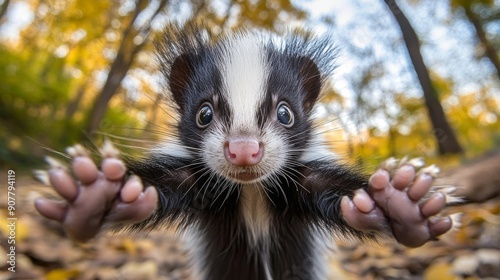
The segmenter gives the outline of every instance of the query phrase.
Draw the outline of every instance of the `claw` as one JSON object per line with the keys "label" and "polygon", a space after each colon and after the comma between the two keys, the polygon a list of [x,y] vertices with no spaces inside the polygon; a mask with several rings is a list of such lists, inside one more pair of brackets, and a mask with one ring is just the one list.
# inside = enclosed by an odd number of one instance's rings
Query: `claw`
{"label": "claw", "polygon": [[398,164],[398,160],[392,157],[386,160],[382,163],[382,168],[388,171],[391,171],[397,168]]}
{"label": "claw", "polygon": [[415,169],[419,169],[423,167],[425,165],[424,160],[423,158],[414,158],[408,161],[410,162],[407,162],[415,168]]}
{"label": "claw", "polygon": [[34,170],[33,172],[33,176],[34,176],[36,180],[40,182],[46,186],[51,186],[49,176],[48,171],[44,170]]}
{"label": "claw", "polygon": [[455,230],[461,227],[461,223],[462,213],[453,213],[455,214],[451,214],[450,217],[453,223],[452,230]]}
{"label": "claw", "polygon": [[67,153],[73,158],[80,156],[88,156],[89,154],[87,150],[81,145],[80,144],[76,144],[76,145],[69,147],[66,150]]}
{"label": "claw", "polygon": [[52,157],[46,155],[45,160],[49,165],[51,169],[61,169],[66,171],[68,170],[66,166],[63,163],[56,159]]}
{"label": "claw", "polygon": [[440,171],[440,170],[436,165],[432,164],[432,165],[423,168],[418,171],[417,175],[423,174],[427,174],[433,177],[433,178],[437,177],[437,176]]}
{"label": "claw", "polygon": [[406,162],[410,161],[408,160],[408,156],[404,156],[404,157],[400,159],[397,167],[399,168],[404,165],[408,163]]}
{"label": "claw", "polygon": [[109,139],[105,139],[103,144],[99,151],[103,158],[104,157],[108,157],[119,158],[120,153],[118,149],[117,150]]}
{"label": "claw", "polygon": [[461,197],[453,195],[457,189],[457,187],[452,185],[444,185],[440,186],[433,186],[432,191],[435,192],[439,192],[444,194],[446,198],[446,204],[454,204],[463,202],[463,200]]}

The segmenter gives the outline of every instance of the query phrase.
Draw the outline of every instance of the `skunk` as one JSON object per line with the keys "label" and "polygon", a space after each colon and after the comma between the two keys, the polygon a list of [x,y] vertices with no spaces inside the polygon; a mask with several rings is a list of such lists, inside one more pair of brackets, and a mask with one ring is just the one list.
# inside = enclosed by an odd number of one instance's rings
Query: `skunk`
{"label": "skunk", "polygon": [[[342,164],[326,145],[313,121],[314,107],[334,69],[336,46],[328,36],[318,37],[298,32],[282,37],[250,31],[241,31],[213,39],[198,28],[169,28],[158,47],[158,58],[167,88],[178,113],[175,135],[139,159],[126,159],[126,167],[130,173],[139,176],[144,186],[153,185],[157,193],[157,208],[144,220],[130,226],[134,229],[152,228],[164,224],[175,224],[189,236],[195,279],[325,279],[322,249],[331,236],[375,239],[378,232],[395,236],[397,240],[411,246],[418,246],[451,228],[451,220],[427,221],[427,217],[437,214],[445,206],[444,195],[431,196],[424,204],[417,204],[431,186],[434,168],[416,177],[414,166],[421,167],[414,162],[404,161],[387,169],[407,174],[394,182],[395,188],[383,190],[389,181],[387,173],[376,173],[370,182],[383,186],[374,191],[369,188],[369,177],[356,168]],[[117,209],[109,198],[103,203],[89,201],[101,198],[103,191],[92,191],[92,198],[81,198],[60,190],[63,182],[74,185],[63,173],[52,172],[51,183],[69,202],[64,213],[41,200],[36,203],[37,208],[44,216],[61,221],[68,232],[81,232],[82,224],[96,224],[85,217],[91,210],[103,216],[98,223],[120,219],[112,213]],[[105,174],[108,181],[113,181],[103,162],[101,173],[90,162],[86,166],[96,174]],[[83,185],[102,183],[102,175],[96,175],[93,180],[84,180]],[[81,181],[83,168],[73,164],[76,175]],[[86,153],[67,151],[77,160]],[[114,196],[120,196],[120,185],[110,184],[115,190]],[[125,214],[140,211],[145,208],[137,207]],[[78,206],[78,199],[86,201],[86,206]],[[411,212],[417,219],[407,218],[406,212]],[[121,200],[129,203],[122,193]],[[373,193],[382,189],[382,195]],[[390,199],[395,191],[398,197]]]}
{"label": "skunk", "polygon": [[313,108],[333,68],[336,51],[333,43],[326,37],[319,40],[311,37],[287,36],[283,39],[247,31],[229,35],[212,44],[197,31],[191,33],[171,31],[159,47],[159,61],[180,117],[177,127],[178,139],[156,149],[144,161],[129,165],[130,170],[153,185],[158,186],[163,201],[152,221],[157,222],[164,220],[178,221],[197,235],[195,255],[198,259],[198,275],[208,275],[210,279],[281,279],[295,276],[292,267],[301,272],[300,279],[318,279],[316,266],[321,261],[316,261],[318,237],[324,229],[339,234],[364,235],[351,229],[339,216],[340,199],[367,184],[368,178],[348,167],[336,163],[333,155],[320,139],[311,119]]}

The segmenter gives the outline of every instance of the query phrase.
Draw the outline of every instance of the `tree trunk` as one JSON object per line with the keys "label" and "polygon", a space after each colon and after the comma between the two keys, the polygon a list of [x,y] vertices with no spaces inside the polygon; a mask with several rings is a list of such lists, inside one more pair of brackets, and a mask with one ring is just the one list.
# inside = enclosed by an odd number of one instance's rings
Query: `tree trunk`
{"label": "tree trunk", "polygon": [[158,126],[157,120],[159,112],[161,108],[163,100],[163,95],[161,94],[157,94],[155,99],[154,102],[153,107],[151,111],[151,116],[148,121],[144,130],[147,134],[154,134],[154,129],[151,127],[155,126]]}
{"label": "tree trunk", "polygon": [[2,23],[2,19],[5,14],[6,14],[8,6],[9,6],[9,2],[11,1],[8,0],[4,0],[4,1],[0,6],[0,23]]}
{"label": "tree trunk", "polygon": [[76,113],[87,88],[87,84],[85,83],[78,88],[76,95],[74,99],[70,101],[66,109],[65,114],[66,119],[72,119],[75,113]]}
{"label": "tree trunk", "polygon": [[500,150],[490,151],[482,156],[468,162],[450,170],[443,172],[436,180],[434,185],[439,186],[453,186],[457,187],[456,195],[464,199],[465,202],[481,202],[495,197],[500,196]]}
{"label": "tree trunk", "polygon": [[[151,28],[150,24],[153,18],[165,7],[169,0],[162,0],[150,20],[146,21],[145,25],[137,29],[134,28],[134,23],[140,13],[147,8],[149,1],[145,0],[139,0],[136,5],[136,9],[127,29],[124,32],[117,55],[111,66],[107,79],[100,93],[97,97],[91,110],[87,126],[87,132],[91,133],[99,129],[100,124],[105,115],[110,99],[116,94],[121,82],[126,75],[135,58],[136,54],[144,47]],[[133,39],[139,35],[143,36],[143,41],[138,44],[134,44]]]}
{"label": "tree trunk", "polygon": [[398,133],[397,133],[396,129],[391,127],[390,129],[389,127],[388,140],[388,148],[389,156],[394,157],[396,154],[396,138]]}
{"label": "tree trunk", "polygon": [[417,35],[408,20],[399,8],[394,0],[383,0],[395,18],[402,32],[403,38],[416,73],[424,94],[424,99],[433,128],[433,133],[438,143],[439,154],[454,154],[461,153],[462,149],[452,129],[447,120],[443,109],[438,98],[438,95],[431,81],[429,73],[421,55],[420,48],[420,44]]}
{"label": "tree trunk", "polygon": [[483,28],[481,23],[477,17],[472,11],[470,5],[468,6],[463,6],[466,15],[468,19],[473,25],[476,32],[477,37],[485,49],[485,55],[491,62],[496,70],[496,74],[500,80],[500,63],[498,55],[495,49],[491,43],[487,40],[486,34]]}

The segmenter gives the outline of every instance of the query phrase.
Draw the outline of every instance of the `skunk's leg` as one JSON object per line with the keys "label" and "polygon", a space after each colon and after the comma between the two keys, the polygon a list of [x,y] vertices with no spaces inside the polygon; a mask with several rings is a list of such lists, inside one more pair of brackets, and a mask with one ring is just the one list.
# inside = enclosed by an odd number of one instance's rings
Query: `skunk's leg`
{"label": "skunk's leg", "polygon": [[43,216],[60,222],[69,236],[74,240],[83,242],[93,238],[104,224],[110,224],[128,222],[139,222],[146,219],[152,215],[156,207],[158,199],[157,190],[153,187],[149,187],[144,190],[141,180],[136,176],[126,177],[126,167],[119,158],[119,152],[112,146],[111,142],[106,141],[100,151],[103,158],[100,171],[83,147],[78,145],[68,148],[68,153],[72,158],[72,170],[75,178],[66,171],[62,164],[53,159],[47,159],[52,168],[48,172],[50,183],[63,199],[63,201],[56,201],[40,198],[35,201],[35,207]]}
{"label": "skunk's leg", "polygon": [[398,242],[409,247],[418,247],[451,229],[452,221],[450,217],[434,217],[445,207],[447,195],[438,191],[433,193],[432,186],[434,178],[439,171],[437,167],[433,166],[422,168],[423,162],[419,160],[409,160],[404,159],[399,162],[394,160],[388,160],[383,166],[371,176],[367,192],[361,189],[356,192],[352,200],[346,197],[342,198],[341,208],[344,218],[349,225],[358,230],[365,231],[382,231],[393,235]]}

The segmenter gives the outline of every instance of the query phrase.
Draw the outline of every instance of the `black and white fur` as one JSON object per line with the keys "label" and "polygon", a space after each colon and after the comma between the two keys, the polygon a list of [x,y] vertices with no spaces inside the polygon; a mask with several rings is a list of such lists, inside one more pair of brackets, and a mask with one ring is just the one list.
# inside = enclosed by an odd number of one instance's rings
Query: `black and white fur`
{"label": "black and white fur", "polygon": [[[333,155],[323,143],[312,122],[312,110],[334,68],[335,48],[329,37],[315,38],[297,33],[280,38],[269,35],[244,31],[211,41],[205,33],[188,28],[188,31],[170,30],[159,45],[159,62],[179,114],[179,119],[176,129],[177,135],[152,151],[141,160],[130,162],[128,168],[148,183],[156,186],[160,193],[159,209],[152,218],[136,226],[140,228],[166,223],[178,223],[192,238],[196,279],[320,279],[322,261],[318,261],[322,236],[336,235],[369,238],[369,234],[358,231],[348,226],[340,215],[340,200],[345,195],[352,196],[356,189],[366,187],[368,179],[358,171],[338,163]],[[258,164],[246,166],[235,166],[225,158],[224,151],[228,138],[249,137],[257,139],[263,152],[262,158]],[[203,128],[196,124],[200,109],[208,104],[213,112],[211,122]],[[277,109],[284,104],[293,118],[292,125],[281,123],[277,116]],[[239,173],[251,173],[254,178],[242,180]]]}

